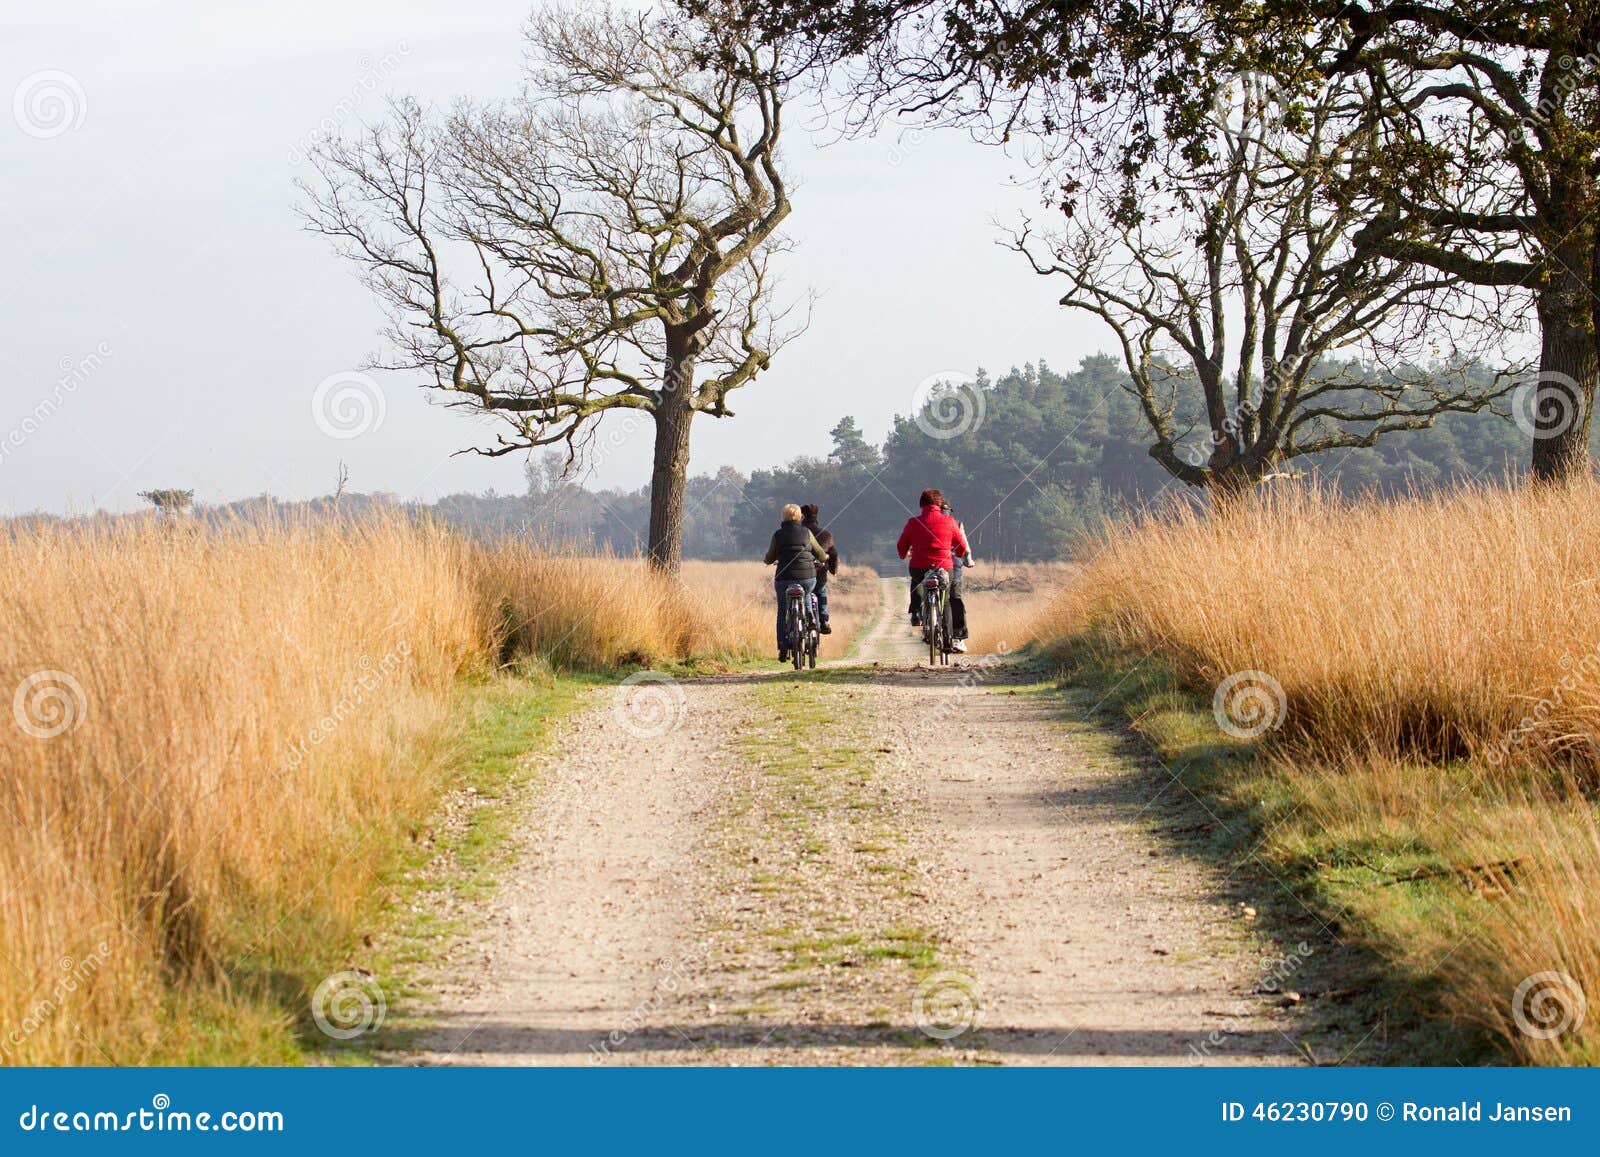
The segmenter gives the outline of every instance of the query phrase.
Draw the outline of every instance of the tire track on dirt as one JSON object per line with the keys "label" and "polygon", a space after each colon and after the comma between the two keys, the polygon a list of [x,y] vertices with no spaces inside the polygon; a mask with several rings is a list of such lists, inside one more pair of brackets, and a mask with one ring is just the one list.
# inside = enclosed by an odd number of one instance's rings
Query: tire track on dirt
{"label": "tire track on dirt", "polygon": [[682,963],[693,920],[686,898],[705,824],[731,759],[723,740],[747,724],[746,705],[736,688],[700,681],[683,686],[654,685],[685,724],[661,731],[629,725],[621,688],[597,693],[598,701],[561,728],[538,776],[514,852],[515,865],[491,902],[477,907],[474,933],[454,947],[438,972],[444,980],[411,1064],[576,1064],[603,1060],[618,1047],[613,1034],[652,1030],[652,1039],[633,1039],[633,1047],[684,1048],[686,1044],[660,1016],[687,983]]}
{"label": "tire track on dirt", "polygon": [[1027,687],[1039,674],[993,656],[930,670],[902,612],[903,580],[882,580],[883,605],[855,658],[800,677],[786,671],[694,679],[681,685],[683,725],[657,736],[634,735],[604,701],[564,728],[521,829],[518,867],[441,970],[448,976],[414,1064],[495,1064],[1296,1063],[1292,1016],[1251,994],[1268,963],[1226,906],[1208,893],[1208,870],[1153,837],[1155,824],[1183,826],[1198,808],[1162,772],[1126,755],[1117,737]]}

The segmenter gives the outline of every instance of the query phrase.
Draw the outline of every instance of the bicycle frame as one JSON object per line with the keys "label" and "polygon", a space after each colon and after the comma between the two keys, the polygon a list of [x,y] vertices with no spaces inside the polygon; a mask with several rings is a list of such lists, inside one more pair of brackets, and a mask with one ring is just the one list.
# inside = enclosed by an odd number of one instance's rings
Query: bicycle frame
{"label": "bicycle frame", "polygon": [[930,665],[937,663],[948,664],[951,644],[949,585],[942,571],[935,570],[921,580],[922,612],[926,642],[928,642]]}
{"label": "bicycle frame", "polygon": [[786,610],[785,619],[792,661],[795,669],[799,670],[806,666],[815,667],[819,643],[818,623],[814,594],[808,596],[803,585],[791,584],[785,590]]}

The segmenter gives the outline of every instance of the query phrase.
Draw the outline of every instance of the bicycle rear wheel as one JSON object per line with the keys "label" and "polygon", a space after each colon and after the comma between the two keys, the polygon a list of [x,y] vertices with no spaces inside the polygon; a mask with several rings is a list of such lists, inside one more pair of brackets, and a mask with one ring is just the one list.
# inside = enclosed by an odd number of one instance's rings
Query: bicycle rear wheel
{"label": "bicycle rear wheel", "polygon": [[952,614],[948,599],[946,599],[943,606],[941,616],[941,631],[940,660],[942,664],[948,665],[953,635]]}
{"label": "bicycle rear wheel", "polygon": [[805,646],[803,600],[799,598],[791,598],[788,602],[786,622],[788,638],[790,643],[791,661],[795,670],[801,670],[804,664],[804,650]]}

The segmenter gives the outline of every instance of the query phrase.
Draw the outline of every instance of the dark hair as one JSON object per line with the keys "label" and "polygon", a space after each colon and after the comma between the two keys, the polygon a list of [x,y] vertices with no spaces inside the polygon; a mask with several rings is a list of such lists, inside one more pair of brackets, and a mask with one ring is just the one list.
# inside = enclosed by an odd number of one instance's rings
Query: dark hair
{"label": "dark hair", "polygon": [[814,503],[801,504],[801,511],[803,520],[815,520],[819,517],[820,510],[819,506]]}
{"label": "dark hair", "polygon": [[919,506],[940,506],[944,501],[942,493],[939,489],[930,489],[923,490],[919,499]]}

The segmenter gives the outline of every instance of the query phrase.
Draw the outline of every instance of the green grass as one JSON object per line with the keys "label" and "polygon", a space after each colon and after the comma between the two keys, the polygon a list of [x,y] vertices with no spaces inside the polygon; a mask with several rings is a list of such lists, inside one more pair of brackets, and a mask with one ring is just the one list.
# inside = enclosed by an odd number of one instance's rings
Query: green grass
{"label": "green grass", "polygon": [[546,744],[551,726],[578,706],[586,690],[617,682],[622,676],[607,672],[503,678],[461,686],[455,718],[461,721],[451,744],[450,774],[443,791],[472,795],[473,806],[460,826],[434,830],[431,847],[418,839],[419,827],[395,860],[389,877],[394,881],[376,918],[382,932],[372,969],[384,985],[390,1011],[383,1028],[347,1042],[329,1041],[319,1033],[313,1038],[324,1055],[354,1054],[364,1061],[376,1050],[404,1048],[417,1035],[411,1008],[423,991],[422,978],[445,944],[464,930],[457,923],[434,916],[445,900],[468,903],[490,896],[512,864],[510,838],[522,811],[518,804],[537,776],[532,757]]}
{"label": "green grass", "polygon": [[[843,693],[859,680],[859,673],[836,668],[781,675],[751,688],[754,711],[763,724],[737,742],[748,766],[760,769],[762,787],[736,800],[720,828],[727,862],[744,865],[758,855],[761,868],[744,876],[739,887],[760,897],[766,924],[726,930],[734,940],[753,940],[765,947],[775,979],[761,986],[762,1006],[835,984],[829,974],[836,968],[883,974],[875,981],[905,1014],[919,980],[941,967],[937,941],[930,931],[895,922],[897,913],[909,910],[907,842],[878,787],[880,753],[867,738],[866,699]],[[920,1033],[890,1030],[886,1020],[884,1044],[912,1048],[920,1056],[931,1040]],[[839,918],[838,897],[853,895],[849,910],[861,913],[846,926]]]}
{"label": "green grass", "polygon": [[[365,907],[344,916],[323,910],[314,891],[292,912],[267,927],[236,929],[232,941],[253,946],[224,963],[217,984],[198,985],[184,1002],[159,1009],[155,1020],[169,1027],[154,1050],[139,1056],[107,1056],[115,1064],[244,1065],[359,1064],[369,1063],[372,1051],[404,1042],[407,1005],[418,991],[418,976],[457,928],[434,915],[439,906],[430,902],[443,890],[464,901],[487,894],[505,867],[509,833],[517,812],[511,803],[527,785],[533,772],[525,756],[543,743],[551,722],[572,709],[597,677],[505,677],[460,685],[451,723],[414,750],[394,755],[413,760],[439,783],[438,799],[470,789],[476,804],[461,824],[444,829],[435,814],[383,816],[351,843],[350,854],[368,857],[380,882]],[[357,969],[370,972],[388,1007],[383,1026],[345,1042],[330,1039],[317,1029],[311,1015],[312,995],[326,976]]]}
{"label": "green grass", "polygon": [[1272,763],[1251,741],[1231,738],[1217,728],[1209,698],[1187,686],[1157,658],[1117,650],[1099,639],[1056,650],[1062,670],[1054,693],[1073,714],[1094,713],[1113,726],[1131,728],[1130,746],[1146,746],[1164,766],[1151,774],[1172,777],[1201,803],[1210,818],[1190,830],[1160,832],[1180,851],[1205,858],[1220,867],[1228,882],[1228,900],[1258,910],[1253,929],[1285,954],[1306,943],[1313,952],[1294,984],[1314,994],[1305,1009],[1305,1039],[1317,1061],[1362,1064],[1482,1063],[1496,1059],[1495,1045],[1484,1035],[1441,1016],[1439,978],[1415,965],[1420,939],[1449,943],[1474,900],[1465,890],[1442,877],[1393,887],[1395,877],[1448,862],[1447,850],[1433,835],[1357,816],[1350,825],[1328,831],[1307,807],[1326,774]]}

